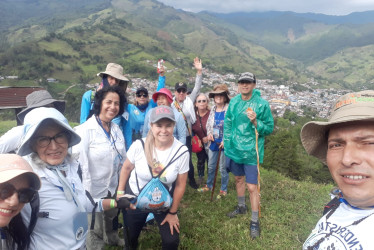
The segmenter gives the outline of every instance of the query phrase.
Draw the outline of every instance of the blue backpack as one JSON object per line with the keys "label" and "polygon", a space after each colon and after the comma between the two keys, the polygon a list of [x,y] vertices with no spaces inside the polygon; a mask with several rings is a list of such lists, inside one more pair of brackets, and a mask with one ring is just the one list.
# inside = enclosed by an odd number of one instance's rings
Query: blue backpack
{"label": "blue backpack", "polygon": [[[169,210],[172,204],[173,199],[166,185],[160,181],[160,177],[165,170],[174,162],[181,156],[189,151],[187,150],[178,156],[176,156],[180,150],[184,145],[181,145],[169,162],[165,167],[157,176],[152,178],[141,190],[139,187],[139,185],[135,168],[135,174],[137,186],[139,191],[139,196],[138,194],[136,208],[146,212],[160,212]],[[144,143],[142,139],[140,140],[144,150]],[[148,165],[152,177],[152,168]]]}

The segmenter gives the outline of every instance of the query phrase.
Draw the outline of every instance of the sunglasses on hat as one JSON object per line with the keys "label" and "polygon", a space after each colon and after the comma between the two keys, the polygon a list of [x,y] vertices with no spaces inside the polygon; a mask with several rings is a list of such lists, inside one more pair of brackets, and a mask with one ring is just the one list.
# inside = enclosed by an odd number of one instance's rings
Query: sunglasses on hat
{"label": "sunglasses on hat", "polygon": [[146,94],[136,94],[136,95],[138,98],[143,97],[145,98],[149,96]]}
{"label": "sunglasses on hat", "polygon": [[29,203],[35,196],[37,192],[37,191],[32,188],[23,188],[18,190],[12,185],[8,183],[3,183],[5,184],[0,184],[0,198],[1,200],[5,200],[10,197],[15,193],[17,192],[19,201],[21,203]]}

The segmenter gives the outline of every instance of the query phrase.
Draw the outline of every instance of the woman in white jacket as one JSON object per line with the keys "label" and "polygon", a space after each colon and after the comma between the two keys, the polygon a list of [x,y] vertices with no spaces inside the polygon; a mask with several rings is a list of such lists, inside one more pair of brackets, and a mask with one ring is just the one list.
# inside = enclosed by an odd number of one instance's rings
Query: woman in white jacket
{"label": "woman in white jacket", "polygon": [[[116,188],[118,184],[119,172],[126,156],[124,137],[119,127],[111,121],[117,116],[123,114],[126,100],[122,90],[118,87],[109,86],[102,89],[95,94],[94,115],[84,123],[74,128],[76,132],[81,138],[81,142],[77,145],[73,147],[73,153],[79,153],[79,160],[82,169],[83,183],[86,190],[89,191],[93,198],[114,197]],[[104,243],[123,246],[124,241],[118,237],[118,230],[113,229],[113,220],[117,215],[117,210],[111,210],[97,216],[94,232],[90,234],[87,240],[87,249],[97,249],[104,246]]]}

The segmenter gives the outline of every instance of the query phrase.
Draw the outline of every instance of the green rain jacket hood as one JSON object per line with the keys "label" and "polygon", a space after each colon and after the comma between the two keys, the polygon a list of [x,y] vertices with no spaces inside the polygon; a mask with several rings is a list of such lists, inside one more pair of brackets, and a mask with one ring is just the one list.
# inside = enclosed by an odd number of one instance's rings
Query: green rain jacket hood
{"label": "green rain jacket hood", "polygon": [[267,101],[261,98],[260,90],[254,89],[251,97],[248,101],[243,101],[240,94],[231,99],[225,118],[224,125],[224,142],[225,154],[234,161],[240,164],[257,165],[256,143],[255,126],[252,124],[247,116],[246,112],[249,107],[256,112],[257,127],[258,135],[258,144],[260,163],[263,163],[264,151],[264,146],[265,136],[272,133],[274,126],[274,122],[270,107]]}

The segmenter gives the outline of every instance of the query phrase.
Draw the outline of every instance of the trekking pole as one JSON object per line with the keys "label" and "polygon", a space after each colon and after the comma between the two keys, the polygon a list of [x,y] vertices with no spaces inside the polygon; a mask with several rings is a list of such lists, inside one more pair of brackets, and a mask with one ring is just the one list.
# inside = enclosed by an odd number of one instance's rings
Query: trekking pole
{"label": "trekking pole", "polygon": [[217,174],[220,160],[221,152],[222,148],[219,148],[219,150],[217,162],[216,166],[214,179],[213,186],[211,194],[211,201],[213,200],[213,196],[215,188]]}
{"label": "trekking pole", "polygon": [[258,141],[258,132],[256,128],[255,127],[256,142],[256,146],[257,162],[258,178],[258,187],[257,187],[259,195],[259,217],[261,217],[261,203],[260,198],[261,200],[260,187],[260,162],[259,158]]}

